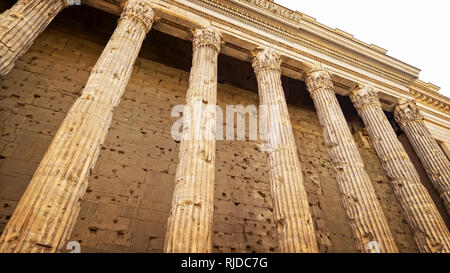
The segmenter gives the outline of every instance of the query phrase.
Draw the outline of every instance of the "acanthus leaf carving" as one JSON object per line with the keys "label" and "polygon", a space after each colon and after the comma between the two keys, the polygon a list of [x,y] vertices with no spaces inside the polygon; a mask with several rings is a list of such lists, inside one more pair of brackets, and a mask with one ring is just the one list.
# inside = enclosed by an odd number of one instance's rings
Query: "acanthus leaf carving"
{"label": "acanthus leaf carving", "polygon": [[193,48],[196,48],[204,46],[209,46],[213,48],[218,52],[219,52],[223,41],[222,35],[216,30],[214,28],[208,27],[209,28],[198,29],[194,31],[193,36]]}
{"label": "acanthus leaf carving", "polygon": [[252,66],[257,74],[266,69],[270,69],[279,70],[281,69],[281,64],[282,62],[280,54],[278,52],[271,48],[265,48],[259,47],[252,53],[254,57]]}
{"label": "acanthus leaf carving", "polygon": [[353,103],[353,104],[358,111],[365,107],[369,106],[370,105],[375,105],[381,107],[381,104],[378,97],[378,92],[370,86],[364,86],[360,85],[352,91],[350,95],[350,98]]}
{"label": "acanthus leaf carving", "polygon": [[324,68],[321,64],[317,63],[314,63],[309,69],[305,74],[306,74],[306,83],[308,91],[313,95],[317,90],[324,89],[330,89],[334,90],[334,88],[330,73],[326,70]]}
{"label": "acanthus leaf carving", "polygon": [[416,104],[415,100],[412,100],[400,99],[397,106],[396,106],[394,114],[395,119],[401,126],[404,124],[414,121],[419,121],[424,119],[424,118]]}
{"label": "acanthus leaf carving", "polygon": [[123,3],[123,10],[121,15],[120,20],[128,19],[137,21],[142,24],[147,33],[151,28],[155,19],[154,13],[149,3],[149,1],[145,0],[129,0]]}

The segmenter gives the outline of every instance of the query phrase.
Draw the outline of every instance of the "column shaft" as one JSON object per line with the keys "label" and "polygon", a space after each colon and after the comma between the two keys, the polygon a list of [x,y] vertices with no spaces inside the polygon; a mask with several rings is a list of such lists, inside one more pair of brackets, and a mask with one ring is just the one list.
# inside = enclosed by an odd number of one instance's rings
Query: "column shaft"
{"label": "column shaft", "polygon": [[267,118],[269,131],[268,138],[268,159],[269,177],[274,205],[274,216],[278,233],[280,248],[281,252],[295,252],[299,253],[318,252],[317,244],[310,209],[304,184],[297,149],[282,85],[280,68],[281,59],[278,53],[271,49],[263,49],[256,54],[253,63],[258,83],[258,87],[261,106],[267,107]]}
{"label": "column shaft", "polygon": [[357,248],[362,252],[371,252],[368,248],[368,243],[374,241],[378,243],[382,252],[398,252],[394,239],[381,206],[369,177],[364,168],[364,164],[358,150],[336,97],[334,91],[334,87],[329,73],[319,66],[312,69],[307,75],[307,86],[315,105],[320,122],[324,130],[325,143],[332,161],[335,167],[336,177],[341,194],[342,201],[348,217],[356,242]]}
{"label": "column shaft", "polygon": [[189,82],[189,86],[186,97],[186,106],[190,113],[190,120],[184,120],[185,124],[189,124],[181,141],[179,157],[180,161],[176,172],[175,185],[170,215],[168,220],[164,252],[204,253],[212,251],[212,236],[215,166],[215,110],[217,98],[217,80],[218,56],[222,40],[221,35],[212,28],[208,28],[195,31],[193,42],[193,59]]}
{"label": "column shaft", "polygon": [[127,84],[142,43],[153,22],[153,12],[146,0],[129,0],[125,5],[117,27],[111,38],[92,71],[84,90],[69,111],[37,169],[17,207],[0,238],[0,252],[55,252],[60,247],[64,247],[64,241],[70,233],[79,211],[81,199],[87,187],[87,180],[91,169],[95,163],[110,126],[114,109],[118,104]]}
{"label": "column shaft", "polygon": [[13,67],[16,60],[26,52],[40,33],[44,31],[49,24],[60,11],[67,6],[67,0],[48,0],[44,1],[36,0],[20,0],[11,8],[0,15],[0,76],[6,75]]}
{"label": "column shaft", "polygon": [[397,106],[394,115],[396,120],[400,125],[402,129],[406,134],[416,153],[420,159],[427,173],[435,188],[438,192],[446,207],[449,214],[450,214],[450,162],[442,150],[425,125],[424,119],[414,101],[401,100]]}
{"label": "column shaft", "polygon": [[425,187],[422,185],[418,174],[402,145],[396,135],[381,107],[377,94],[371,87],[359,87],[353,91],[350,97],[363,121],[370,136],[383,167],[391,182],[395,193],[403,208],[409,225],[414,235],[417,244],[421,252],[450,252],[450,234],[444,222]]}

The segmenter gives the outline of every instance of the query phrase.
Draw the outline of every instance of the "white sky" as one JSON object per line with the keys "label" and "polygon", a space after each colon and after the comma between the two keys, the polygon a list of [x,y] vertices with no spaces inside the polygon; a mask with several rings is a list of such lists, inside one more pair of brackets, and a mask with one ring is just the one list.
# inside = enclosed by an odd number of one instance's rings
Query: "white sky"
{"label": "white sky", "polygon": [[388,50],[387,54],[399,60],[422,70],[419,77],[423,81],[432,83],[441,87],[440,93],[450,98],[450,0],[379,0],[375,1],[359,0],[275,0],[275,2],[288,8],[299,11],[315,18],[319,22],[333,28],[338,28],[353,35],[357,39],[370,44],[374,44]]}

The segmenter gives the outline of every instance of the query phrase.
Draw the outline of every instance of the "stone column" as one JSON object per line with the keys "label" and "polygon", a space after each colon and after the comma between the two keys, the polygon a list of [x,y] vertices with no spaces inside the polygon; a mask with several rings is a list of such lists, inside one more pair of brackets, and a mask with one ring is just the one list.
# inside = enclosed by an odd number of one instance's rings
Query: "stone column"
{"label": "stone column", "polygon": [[394,115],[396,120],[406,134],[416,153],[420,159],[427,173],[435,188],[438,192],[446,207],[449,214],[450,214],[450,163],[446,156],[425,125],[424,119],[417,106],[413,100],[408,101],[408,100],[401,99],[396,107]]}
{"label": "stone column", "polygon": [[281,252],[294,252],[301,253],[318,252],[317,244],[309,205],[304,185],[299,158],[281,80],[281,59],[278,53],[272,49],[258,49],[253,61],[253,66],[257,78],[260,101],[260,105],[267,108],[267,124],[270,129],[268,133],[268,159],[269,177],[274,205],[274,217],[276,222]]}
{"label": "stone column", "polygon": [[189,82],[189,86],[186,97],[186,106],[191,114],[189,120],[185,119],[184,135],[181,141],[179,157],[179,164],[176,172],[175,185],[170,215],[168,220],[164,251],[171,253],[175,252],[194,253],[208,253],[212,251],[212,237],[215,167],[215,110],[217,98],[217,78],[218,56],[222,42],[222,37],[217,31],[211,28],[195,30],[193,41],[193,59]]}
{"label": "stone column", "polygon": [[117,27],[111,38],[92,71],[84,90],[69,111],[37,169],[17,207],[0,238],[0,252],[55,252],[60,248],[64,248],[65,239],[69,236],[79,210],[81,199],[87,187],[89,174],[95,163],[110,126],[112,119],[113,111],[118,104],[128,82],[142,43],[153,22],[154,15],[148,0],[129,0],[125,5]]}
{"label": "stone column", "polygon": [[0,76],[6,75],[13,67],[16,60],[26,52],[40,33],[43,32],[57,14],[68,5],[66,0],[20,0],[11,8],[0,15]]}
{"label": "stone column", "polygon": [[398,252],[394,239],[381,206],[378,200],[374,189],[369,177],[364,168],[364,164],[358,150],[336,97],[330,74],[320,66],[316,65],[307,74],[306,80],[307,86],[315,105],[321,126],[323,126],[324,132],[325,143],[332,161],[335,167],[337,182],[341,193],[341,197],[356,241],[356,247],[362,252],[370,252],[368,249],[368,244],[373,241],[379,244],[381,252]]}
{"label": "stone column", "polygon": [[436,252],[450,252],[450,234],[443,220],[433,202],[428,192],[421,182],[417,172],[384,113],[375,90],[370,87],[365,87],[361,86],[352,91],[350,97],[354,105],[363,121],[370,136],[383,167],[391,182],[396,195],[402,205],[407,220],[420,251],[425,253]]}

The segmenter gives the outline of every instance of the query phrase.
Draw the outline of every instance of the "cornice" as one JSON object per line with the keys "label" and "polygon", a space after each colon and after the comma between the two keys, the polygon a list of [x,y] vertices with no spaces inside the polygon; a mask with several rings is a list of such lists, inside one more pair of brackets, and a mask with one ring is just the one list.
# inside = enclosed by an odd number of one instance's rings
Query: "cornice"
{"label": "cornice", "polygon": [[[351,35],[339,29],[332,29],[317,22],[311,17],[299,12],[292,11],[268,0],[148,0],[169,9],[170,13],[160,15],[168,15],[163,21],[175,20],[177,24],[181,23],[175,19],[178,13],[172,12],[175,7],[182,14],[208,21],[213,25],[222,27],[231,31],[227,33],[229,39],[232,35],[234,41],[249,39],[254,42],[259,41],[266,45],[272,45],[283,50],[283,62],[282,67],[293,67],[290,58],[296,63],[302,60],[323,63],[332,73],[336,73],[342,78],[356,83],[371,84],[380,91],[380,101],[383,101],[381,94],[386,94],[390,99],[389,103],[395,104],[396,99],[403,98],[416,99],[428,112],[445,119],[450,120],[450,99],[438,93],[439,88],[432,84],[423,82],[418,79],[419,70],[385,54],[386,50],[374,45],[369,45],[357,40]],[[116,14],[120,11],[117,7],[123,0],[83,0],[87,4]],[[239,45],[226,41],[228,47],[239,48]],[[240,33],[248,38],[239,37]],[[350,91],[348,84],[345,90]],[[339,82],[335,82],[335,86],[339,86]],[[301,72],[302,68],[295,67]],[[301,56],[300,60],[295,56]],[[240,54],[245,54],[244,50]]]}
{"label": "cornice", "polygon": [[[311,34],[322,38],[334,43],[338,42],[340,46],[348,49],[349,50],[354,50],[367,57],[374,58],[379,62],[384,63],[387,65],[413,77],[418,77],[420,69],[414,67],[398,60],[387,55],[386,56],[387,50],[373,44],[368,44],[353,37],[354,36],[340,29],[333,29],[316,21],[313,17],[309,16],[298,11],[293,11],[269,0],[231,0],[231,2],[238,3],[245,7],[256,9],[267,17],[264,18],[271,18],[283,23],[287,26],[293,26],[299,30],[305,30]],[[220,2],[227,2],[225,1],[217,1]]]}
{"label": "cornice", "polygon": [[[165,0],[171,3],[207,18],[256,37],[260,39],[265,40],[272,44],[276,44],[280,46],[308,57],[313,60],[352,74],[369,81],[375,82],[381,86],[392,89],[407,96],[411,96],[423,103],[429,105],[431,102],[433,108],[443,111],[450,115],[450,99],[436,92],[436,87],[431,84],[422,85],[420,90],[415,90],[416,83],[421,81],[413,77],[409,78],[399,75],[397,69],[390,69],[383,68],[383,64],[378,63],[370,58],[358,56],[355,52],[346,52],[343,48],[335,45],[333,41],[323,41],[305,36],[301,34],[301,29],[292,29],[292,26],[284,26],[268,20],[266,14],[253,14],[249,11],[243,10],[231,4],[236,3],[245,3],[254,2],[258,0],[232,0],[228,1],[218,0]],[[247,28],[243,28],[200,11],[197,11],[181,2],[190,2],[226,15],[229,17],[241,22],[245,25],[250,25],[263,31],[272,34],[292,43],[296,43],[345,63],[349,64],[363,70],[374,74],[382,78],[398,83],[407,88],[409,92],[393,87],[385,82],[370,78],[366,76],[328,61],[318,58],[317,56],[302,52],[289,46],[281,41],[274,41],[256,33],[251,33]],[[303,20],[301,16],[291,20],[301,22],[306,20],[313,21],[310,17]],[[382,51],[375,46],[364,44],[374,51]],[[327,30],[343,35],[342,31],[329,28]],[[416,69],[417,76],[420,70],[406,64],[399,62],[412,69]],[[266,1],[270,7],[281,6],[274,3],[270,3]],[[384,57],[398,62],[398,61],[384,54]],[[319,27],[328,28],[320,24],[316,23]],[[357,40],[352,38],[352,42]]]}
{"label": "cornice", "polygon": [[[335,38],[329,37],[329,39],[324,38],[324,35],[318,35],[311,32],[316,30],[308,30],[305,23],[298,25],[288,24],[279,20],[274,20],[273,15],[262,9],[258,5],[258,9],[249,9],[242,5],[257,0],[232,0],[228,1],[216,0],[187,0],[183,1],[177,0],[168,0],[168,2],[188,8],[183,2],[190,2],[226,15],[240,22],[245,25],[251,25],[256,28],[272,34],[290,42],[295,43],[335,59],[359,68],[384,78],[400,83],[404,85],[417,78],[418,74],[411,74],[391,66],[384,62],[374,60],[372,56],[361,54],[361,48],[350,48],[346,39],[347,44],[339,43]],[[218,18],[214,18],[206,14],[211,21],[218,21]],[[277,4],[269,2],[272,6]],[[238,30],[237,25],[232,26]],[[190,11],[195,13],[196,11],[191,9]]]}
{"label": "cornice", "polygon": [[[375,45],[369,45],[350,37],[352,36],[339,29],[332,29],[315,21],[315,19],[299,12],[294,12],[268,0],[187,0],[183,1],[177,0],[166,0],[166,2],[185,8],[189,8],[182,2],[190,2],[208,8],[212,8],[216,12],[229,15],[245,24],[250,22],[254,27],[273,34],[291,42],[296,43],[340,61],[344,62],[380,76],[403,84],[406,84],[418,77],[420,70],[380,53],[386,51]],[[96,2],[106,2],[105,7],[112,9],[108,3],[120,3],[124,0],[101,0],[97,1],[93,0],[86,0],[87,5]],[[210,20],[215,21],[219,19],[203,14],[208,16]],[[191,9],[190,11],[198,14],[199,12]]]}
{"label": "cornice", "polygon": [[439,89],[436,85],[430,83],[426,83],[420,80],[414,80],[408,87],[412,94],[412,95],[417,101],[432,107],[433,108],[438,109],[450,115],[450,99],[443,95],[438,93]]}

